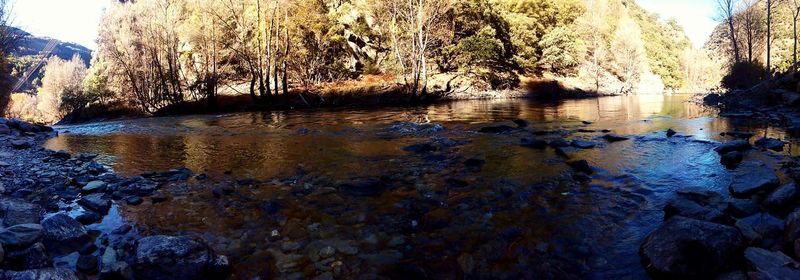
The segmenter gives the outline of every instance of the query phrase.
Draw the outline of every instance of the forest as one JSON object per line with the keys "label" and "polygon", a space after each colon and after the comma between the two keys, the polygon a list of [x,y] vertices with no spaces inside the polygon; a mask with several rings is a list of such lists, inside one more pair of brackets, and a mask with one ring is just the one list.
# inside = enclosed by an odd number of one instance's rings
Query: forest
{"label": "forest", "polygon": [[721,74],[721,61],[712,59],[704,50],[693,49],[682,29],[674,20],[662,19],[627,0],[438,0],[401,3],[384,0],[315,0],[311,1],[267,0],[140,0],[115,2],[105,12],[90,66],[81,66],[82,56],[67,61],[56,57],[48,61],[36,92],[15,95],[7,111],[9,115],[49,123],[57,122],[74,111],[135,112],[148,115],[192,104],[215,109],[224,98],[250,96],[236,100],[264,108],[289,103],[300,107],[321,105],[339,95],[376,95],[392,92],[406,102],[442,99],[466,99],[478,92],[502,92],[522,89],[541,80],[552,81],[585,92],[603,95],[639,93],[694,92],[715,88]]}

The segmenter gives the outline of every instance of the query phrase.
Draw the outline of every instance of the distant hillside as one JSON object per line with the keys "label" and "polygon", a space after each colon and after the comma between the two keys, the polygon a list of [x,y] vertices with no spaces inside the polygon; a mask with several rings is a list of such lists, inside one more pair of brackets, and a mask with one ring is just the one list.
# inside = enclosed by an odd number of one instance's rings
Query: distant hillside
{"label": "distant hillside", "polygon": [[[21,39],[18,48],[11,53],[11,69],[13,77],[22,78],[25,72],[37,65],[41,59],[42,51],[46,49],[52,38],[36,37],[29,33],[17,28],[11,28],[13,32],[20,35]],[[91,60],[92,50],[77,44],[66,42],[58,42],[48,56],[48,58],[56,56],[66,60],[71,59],[75,54],[79,55],[88,67]],[[17,91],[30,91],[34,90],[39,86],[43,74],[40,65],[34,72],[26,84]]]}

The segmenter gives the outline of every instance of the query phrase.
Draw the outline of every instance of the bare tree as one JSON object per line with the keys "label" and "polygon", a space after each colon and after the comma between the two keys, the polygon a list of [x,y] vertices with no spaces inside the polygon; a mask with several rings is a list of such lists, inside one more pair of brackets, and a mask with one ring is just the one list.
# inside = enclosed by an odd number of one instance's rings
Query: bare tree
{"label": "bare tree", "polygon": [[[8,65],[9,65],[8,57],[11,51],[15,49],[20,38],[19,34],[11,31],[9,27],[11,14],[10,7],[7,0],[0,0],[0,69],[9,69]],[[0,114],[4,111],[9,102],[13,84],[12,79],[14,78],[10,75],[10,71],[3,71],[0,75]]]}
{"label": "bare tree", "polygon": [[397,1],[389,0],[388,6],[391,17],[391,35],[393,42],[395,54],[402,70],[405,83],[411,95],[417,97],[423,96],[427,93],[428,73],[427,55],[434,34],[445,25],[444,15],[451,9],[453,0],[415,0]]}
{"label": "bare tree", "polygon": [[793,6],[790,6],[793,8],[792,12],[793,20],[792,25],[793,23],[793,59],[792,70],[797,73],[797,67],[798,62],[797,55],[798,40],[797,23],[800,16],[800,1],[796,0],[793,0]]}
{"label": "bare tree", "polygon": [[740,2],[741,7],[737,17],[743,30],[745,37],[745,45],[747,49],[747,61],[751,63],[754,61],[754,50],[757,44],[758,39],[763,37],[763,13],[757,5],[760,0],[744,0]]}
{"label": "bare tree", "polygon": [[734,54],[734,62],[738,63],[741,59],[740,52],[736,37],[736,30],[734,22],[736,0],[717,0],[719,16],[721,20],[724,20],[728,23],[730,40]]}
{"label": "bare tree", "polygon": [[767,44],[766,63],[767,75],[771,76],[772,72],[771,67],[771,44],[772,38],[771,34],[772,20],[772,8],[775,1],[771,0],[767,0]]}

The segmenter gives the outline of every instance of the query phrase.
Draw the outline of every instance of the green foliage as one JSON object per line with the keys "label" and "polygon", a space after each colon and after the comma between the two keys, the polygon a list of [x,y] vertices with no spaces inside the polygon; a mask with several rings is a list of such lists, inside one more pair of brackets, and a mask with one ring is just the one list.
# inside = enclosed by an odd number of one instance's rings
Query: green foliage
{"label": "green foliage", "polygon": [[563,26],[559,26],[547,33],[538,44],[542,51],[541,59],[537,62],[540,68],[562,75],[573,74],[575,70],[582,62],[583,55],[586,50],[583,42],[571,28]]}
{"label": "green foliage", "polygon": [[656,15],[647,12],[635,5],[629,5],[631,16],[640,27],[641,31],[648,63],[653,73],[662,77],[665,87],[675,89],[683,88],[686,84],[686,80],[682,71],[682,59],[684,51],[692,47],[689,40],[680,26],[673,20],[662,23]]}

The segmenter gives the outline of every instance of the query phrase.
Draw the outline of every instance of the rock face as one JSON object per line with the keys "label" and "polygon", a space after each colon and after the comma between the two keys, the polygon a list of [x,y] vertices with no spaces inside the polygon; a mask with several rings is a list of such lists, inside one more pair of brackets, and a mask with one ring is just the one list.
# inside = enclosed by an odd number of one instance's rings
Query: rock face
{"label": "rock face", "polygon": [[780,252],[774,252],[759,248],[751,247],[745,250],[744,256],[750,266],[764,277],[758,279],[800,279],[800,271],[791,265],[795,263],[794,260]]}
{"label": "rock face", "polygon": [[79,280],[79,279],[74,272],[67,269],[61,268],[44,268],[42,269],[37,269],[22,271],[0,271],[0,279],[13,280]]}
{"label": "rock face", "polygon": [[693,219],[675,216],[660,226],[646,237],[640,248],[640,254],[645,265],[653,273],[660,276],[698,278],[708,278],[717,274],[727,266],[735,254],[742,246],[742,237],[736,228]]}
{"label": "rock face", "polygon": [[769,191],[779,186],[779,180],[772,169],[762,164],[751,162],[741,166],[733,176],[733,180],[729,188],[730,191],[733,196],[739,198],[746,198],[763,191]]}
{"label": "rock face", "polygon": [[185,237],[161,236],[142,237],[138,242],[133,267],[134,273],[137,279],[165,280],[170,279],[221,279],[220,270],[215,265],[216,258],[208,246],[197,241]]}

